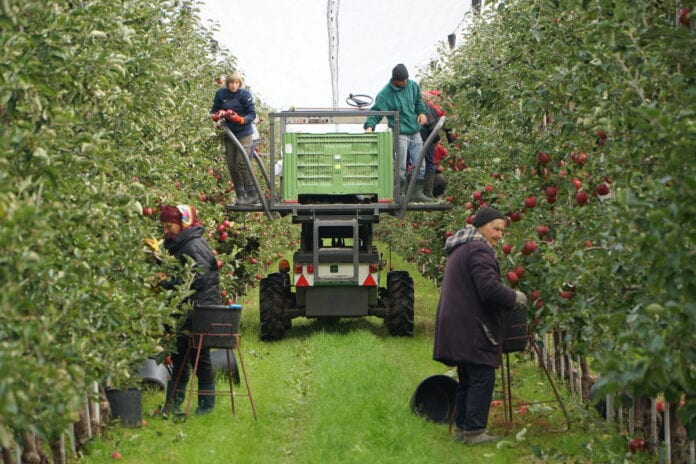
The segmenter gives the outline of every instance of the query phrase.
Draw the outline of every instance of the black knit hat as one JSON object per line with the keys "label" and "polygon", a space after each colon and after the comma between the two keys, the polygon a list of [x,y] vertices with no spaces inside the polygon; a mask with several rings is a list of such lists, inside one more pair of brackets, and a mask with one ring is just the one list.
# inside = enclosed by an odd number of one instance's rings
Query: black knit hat
{"label": "black knit hat", "polygon": [[477,211],[473,221],[473,225],[478,228],[496,219],[500,219],[507,220],[505,216],[495,209],[490,207],[484,207]]}
{"label": "black knit hat", "polygon": [[392,73],[392,80],[399,81],[403,81],[408,79],[409,78],[409,74],[407,69],[404,64],[398,64],[393,68]]}

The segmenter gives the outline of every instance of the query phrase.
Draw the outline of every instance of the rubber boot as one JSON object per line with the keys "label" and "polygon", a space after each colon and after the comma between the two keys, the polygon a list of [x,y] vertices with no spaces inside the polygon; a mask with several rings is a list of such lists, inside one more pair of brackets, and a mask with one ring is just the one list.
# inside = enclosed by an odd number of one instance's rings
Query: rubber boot
{"label": "rubber boot", "polygon": [[416,180],[415,188],[411,197],[411,202],[424,203],[436,203],[436,200],[425,195],[423,190],[424,188],[424,182],[421,178],[420,180]]}
{"label": "rubber boot", "polygon": [[424,183],[423,194],[430,198],[434,198],[433,191],[434,180],[435,172],[426,172],[423,181]]}
{"label": "rubber boot", "polygon": [[431,172],[426,172],[423,180],[424,186],[423,190],[423,194],[438,203],[441,203],[442,201],[434,195],[433,190],[435,178],[435,172],[433,171]]}
{"label": "rubber boot", "polygon": [[238,203],[244,205],[256,205],[260,204],[256,188],[252,186],[251,187],[247,186],[245,189],[245,194],[243,203]]}
{"label": "rubber boot", "polygon": [[235,187],[236,199],[235,204],[238,205],[242,205],[246,204],[246,200],[247,196],[245,189],[242,187]]}
{"label": "rubber boot", "polygon": [[[185,391],[177,391],[172,394],[174,387],[174,380],[169,380],[167,384],[165,404],[161,411],[162,417],[166,419],[171,416],[176,417],[184,415],[181,407],[185,399]],[[179,389],[183,389],[186,387],[180,383]]]}
{"label": "rubber boot", "polygon": [[199,384],[198,403],[198,407],[195,413],[197,415],[203,415],[211,413],[213,411],[215,403],[215,384]]}

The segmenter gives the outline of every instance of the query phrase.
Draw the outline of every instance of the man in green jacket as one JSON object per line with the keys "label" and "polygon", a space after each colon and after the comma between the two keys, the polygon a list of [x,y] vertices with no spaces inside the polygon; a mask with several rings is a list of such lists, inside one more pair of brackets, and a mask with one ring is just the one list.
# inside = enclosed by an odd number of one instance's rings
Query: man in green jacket
{"label": "man in green jacket", "polygon": [[[399,111],[399,151],[398,155],[399,173],[402,193],[405,193],[407,164],[409,160],[414,166],[423,144],[420,132],[421,127],[427,122],[426,109],[419,86],[415,81],[409,79],[407,68],[402,63],[393,67],[391,80],[378,94],[372,107],[373,111]],[[433,202],[434,200],[424,195],[423,191],[425,167],[425,163],[421,163],[416,178],[416,187],[413,193],[412,200],[419,202]],[[365,121],[364,126],[365,132],[372,132],[377,124],[382,120],[382,116],[370,116]],[[394,117],[387,117],[389,128],[394,128]]]}

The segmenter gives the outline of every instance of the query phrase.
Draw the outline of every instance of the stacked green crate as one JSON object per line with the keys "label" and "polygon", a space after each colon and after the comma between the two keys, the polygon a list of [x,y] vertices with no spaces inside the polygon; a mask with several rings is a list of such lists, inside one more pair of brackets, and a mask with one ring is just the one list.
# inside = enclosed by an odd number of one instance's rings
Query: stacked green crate
{"label": "stacked green crate", "polygon": [[297,201],[299,195],[307,194],[311,195],[324,194],[328,195],[347,194],[377,195],[379,201],[392,200],[393,194],[392,134],[387,132],[354,134],[344,133],[313,134],[309,133],[284,133],[283,174],[283,201]]}

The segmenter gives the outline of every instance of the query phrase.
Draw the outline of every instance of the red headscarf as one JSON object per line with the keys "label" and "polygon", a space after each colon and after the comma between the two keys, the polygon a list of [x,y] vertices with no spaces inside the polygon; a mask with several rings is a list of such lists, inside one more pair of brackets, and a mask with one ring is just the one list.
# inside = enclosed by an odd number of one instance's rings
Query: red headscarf
{"label": "red headscarf", "polygon": [[175,206],[167,205],[162,205],[160,208],[160,221],[169,223],[180,224],[184,229],[196,225],[200,225],[197,216],[195,207],[188,205],[179,205]]}

